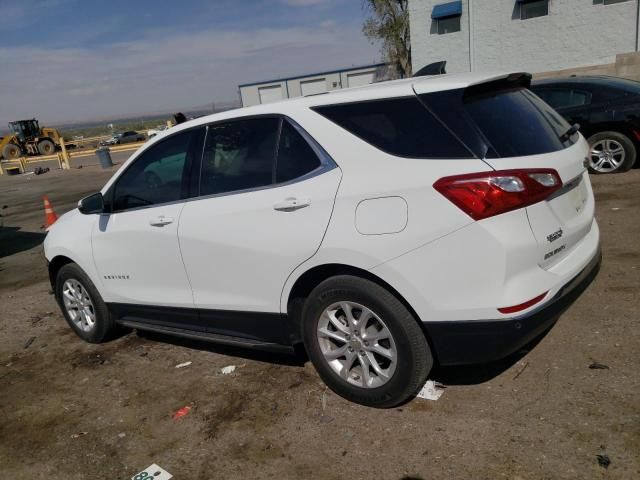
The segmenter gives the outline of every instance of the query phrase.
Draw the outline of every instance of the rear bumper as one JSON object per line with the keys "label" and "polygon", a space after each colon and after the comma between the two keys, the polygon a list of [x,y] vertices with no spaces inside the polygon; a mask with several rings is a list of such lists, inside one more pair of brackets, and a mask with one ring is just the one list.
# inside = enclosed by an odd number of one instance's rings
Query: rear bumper
{"label": "rear bumper", "polygon": [[442,365],[454,365],[484,363],[501,359],[515,352],[539,336],[554,324],[560,315],[575,301],[594,279],[598,273],[602,257],[600,248],[589,263],[582,271],[563,286],[554,297],[537,310],[519,317],[510,319],[488,320],[422,322],[431,341],[437,361]]}

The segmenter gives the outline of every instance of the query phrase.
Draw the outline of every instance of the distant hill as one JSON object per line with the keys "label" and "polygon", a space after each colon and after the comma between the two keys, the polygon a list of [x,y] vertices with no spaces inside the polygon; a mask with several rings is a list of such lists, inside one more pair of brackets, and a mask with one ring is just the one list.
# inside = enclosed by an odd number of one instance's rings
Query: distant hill
{"label": "distant hill", "polygon": [[[55,127],[62,132],[65,137],[70,139],[74,136],[94,136],[108,134],[115,132],[127,130],[140,130],[152,128],[156,126],[165,124],[167,120],[173,120],[173,114],[176,112],[154,112],[117,117],[107,117],[77,122],[56,123],[41,125]],[[235,108],[242,106],[237,102],[220,102],[208,106],[192,107],[181,111],[188,118],[194,118]],[[5,127],[0,129],[0,136],[8,134],[8,129]],[[113,124],[113,130],[108,126]]]}

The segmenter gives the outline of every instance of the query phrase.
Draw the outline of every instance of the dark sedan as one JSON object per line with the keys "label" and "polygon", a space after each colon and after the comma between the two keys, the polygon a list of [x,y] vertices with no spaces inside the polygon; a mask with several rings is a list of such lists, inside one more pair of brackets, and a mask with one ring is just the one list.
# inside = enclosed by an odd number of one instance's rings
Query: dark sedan
{"label": "dark sedan", "polygon": [[120,144],[142,141],[146,140],[145,135],[134,131],[126,131],[126,132],[113,135],[112,138],[109,139],[100,143],[100,145],[104,146]]}
{"label": "dark sedan", "polygon": [[531,88],[534,92],[560,113],[571,124],[578,123],[582,134],[587,138],[591,147],[590,156],[590,171],[597,173],[615,173],[627,171],[634,166],[640,144],[640,82],[613,77],[599,76],[546,79],[533,82]]}

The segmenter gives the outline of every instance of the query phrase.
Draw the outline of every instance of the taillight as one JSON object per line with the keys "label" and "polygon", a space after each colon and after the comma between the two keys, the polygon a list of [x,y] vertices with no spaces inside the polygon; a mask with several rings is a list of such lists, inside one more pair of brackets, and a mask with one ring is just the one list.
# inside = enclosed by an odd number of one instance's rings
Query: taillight
{"label": "taillight", "polygon": [[562,183],[557,172],[552,169],[520,169],[516,170],[505,170],[468,174],[441,178],[433,184],[435,189],[475,220],[479,220],[525,207],[544,200],[561,187]]}

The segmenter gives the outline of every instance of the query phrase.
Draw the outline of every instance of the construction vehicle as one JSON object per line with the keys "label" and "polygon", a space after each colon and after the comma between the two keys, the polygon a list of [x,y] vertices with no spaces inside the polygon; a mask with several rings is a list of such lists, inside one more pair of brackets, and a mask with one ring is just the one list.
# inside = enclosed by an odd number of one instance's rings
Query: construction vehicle
{"label": "construction vehicle", "polygon": [[0,139],[0,155],[6,160],[10,160],[29,155],[51,155],[60,147],[60,135],[57,129],[49,127],[40,127],[38,120],[33,119],[9,122],[10,133]]}

